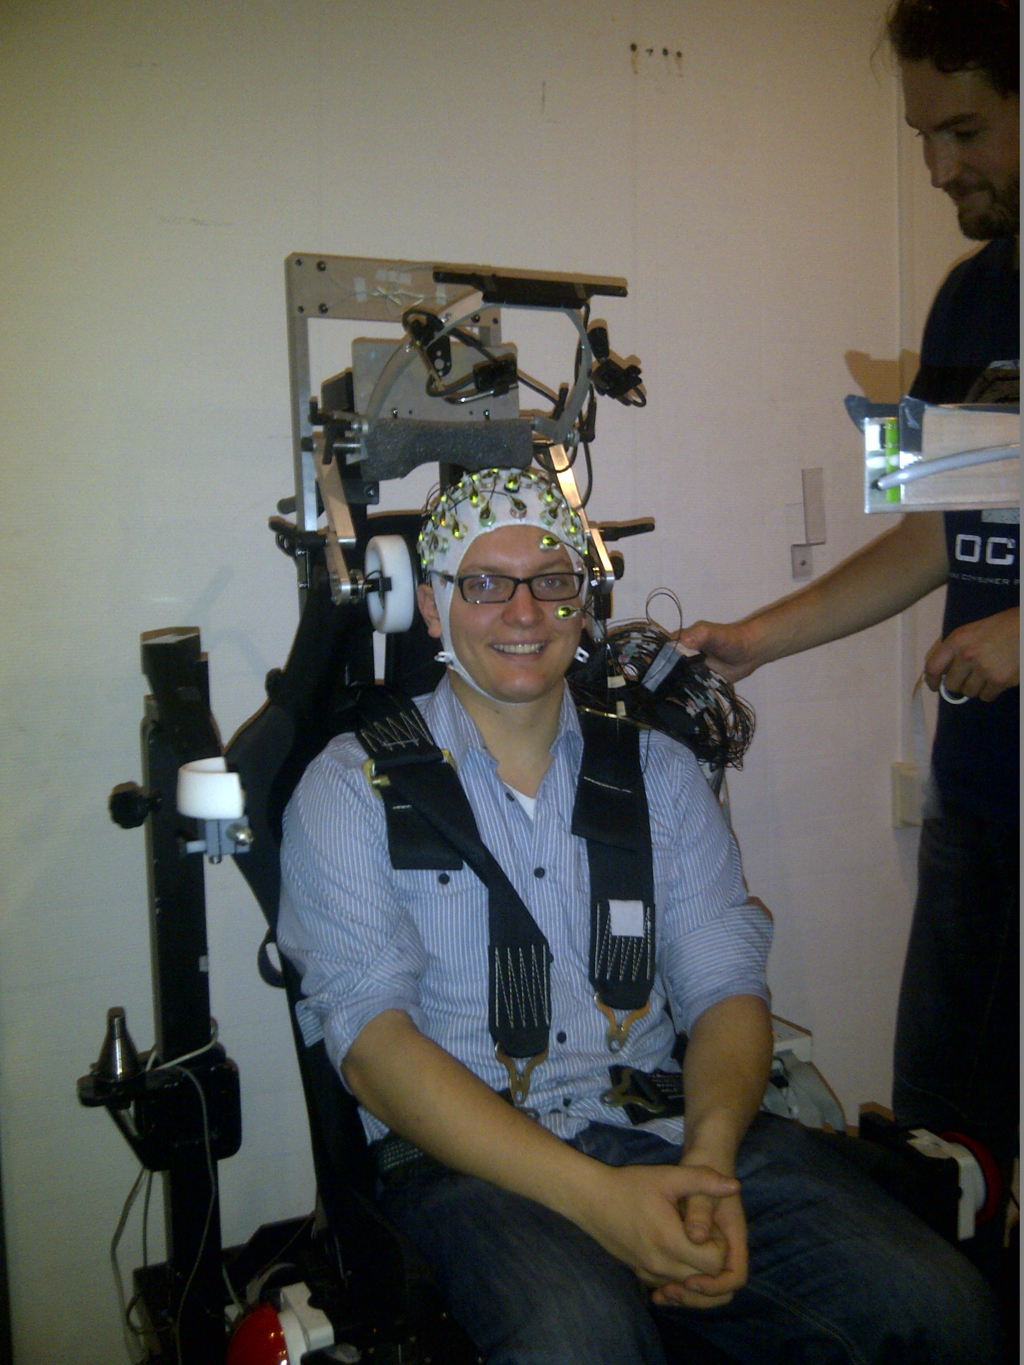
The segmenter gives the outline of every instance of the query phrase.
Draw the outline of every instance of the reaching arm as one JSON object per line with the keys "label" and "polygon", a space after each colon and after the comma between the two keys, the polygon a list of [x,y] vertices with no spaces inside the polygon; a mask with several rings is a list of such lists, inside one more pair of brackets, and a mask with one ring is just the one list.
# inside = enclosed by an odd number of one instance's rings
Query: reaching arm
{"label": "reaching arm", "polygon": [[[709,1167],[725,1175],[734,1175],[736,1152],[748,1127],[761,1105],[771,1065],[772,1035],[768,1008],[758,996],[744,995],[725,998],[700,1015],[690,1032],[683,1065],[686,1127],[682,1166]],[[655,1301],[707,1308],[727,1301],[746,1280],[748,1267],[746,1225],[739,1193],[722,1197],[699,1192],[689,1197],[683,1207],[684,1225],[688,1238],[700,1246],[712,1240],[724,1246],[724,1266],[717,1276],[697,1275],[657,1291]]]}
{"label": "reaching arm", "polygon": [[696,1159],[685,1168],[669,1166],[609,1167],[576,1151],[522,1112],[513,1108],[476,1076],[420,1032],[405,1013],[391,1009],[372,1019],[360,1032],[342,1064],[343,1078],[360,1101],[393,1129],[441,1162],[537,1201],[577,1224],[649,1285],[667,1284],[701,1272],[717,1275],[722,1267],[722,1248],[714,1237],[699,1245],[687,1238],[680,1215],[681,1202],[698,1193],[720,1200],[739,1190],[734,1178],[700,1166]]}
{"label": "reaching arm", "polygon": [[678,633],[681,643],[705,653],[709,666],[732,682],[740,680],[765,663],[853,634],[897,614],[943,583],[949,576],[942,513],[914,513],[803,589],[769,605],[738,622],[726,625],[701,620]]}

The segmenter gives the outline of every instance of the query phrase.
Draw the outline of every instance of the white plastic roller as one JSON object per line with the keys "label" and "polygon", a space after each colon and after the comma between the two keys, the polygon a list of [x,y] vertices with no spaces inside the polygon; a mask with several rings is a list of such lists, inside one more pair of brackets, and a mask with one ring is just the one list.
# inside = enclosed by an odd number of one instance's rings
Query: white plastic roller
{"label": "white plastic roller", "polygon": [[366,596],[367,607],[373,627],[382,634],[405,632],[412,626],[416,607],[416,578],[409,548],[404,538],[398,535],[383,535],[372,538],[367,545],[364,567],[364,578],[368,583],[389,578],[392,587],[386,592],[368,592]]}
{"label": "white plastic roller", "polygon": [[206,821],[241,819],[244,808],[244,797],[238,773],[227,771],[226,761],[222,756],[191,761],[179,768],[177,788],[177,809],[183,815]]}

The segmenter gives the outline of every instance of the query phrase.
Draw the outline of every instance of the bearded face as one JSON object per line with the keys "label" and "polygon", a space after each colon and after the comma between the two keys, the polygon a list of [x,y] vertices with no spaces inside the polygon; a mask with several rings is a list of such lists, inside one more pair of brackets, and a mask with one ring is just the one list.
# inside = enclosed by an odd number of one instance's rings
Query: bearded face
{"label": "bearded face", "polygon": [[947,193],[955,203],[962,232],[977,241],[1019,233],[1019,96],[999,93],[979,68],[942,73],[929,61],[909,61],[900,64],[907,121],[922,140],[924,157],[933,185]]}
{"label": "bearded face", "polygon": [[959,224],[964,235],[974,241],[1017,235],[1019,231],[1019,175],[1015,175],[1001,186],[989,181],[982,181],[975,184],[965,183],[958,185],[956,193],[951,189],[947,189],[956,204]]}

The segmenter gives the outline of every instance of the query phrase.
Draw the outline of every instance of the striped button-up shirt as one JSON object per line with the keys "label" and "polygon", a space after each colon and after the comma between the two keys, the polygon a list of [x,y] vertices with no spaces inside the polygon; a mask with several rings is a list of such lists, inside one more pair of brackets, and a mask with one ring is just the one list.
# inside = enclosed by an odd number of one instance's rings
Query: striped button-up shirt
{"label": "striped button-up shirt", "polygon": [[[649,1014],[634,1023],[622,1051],[609,1053],[606,1017],[597,1009],[588,977],[590,894],[587,846],[570,828],[583,744],[575,708],[565,694],[550,766],[539,787],[532,819],[504,783],[474,724],[444,679],[435,692],[417,703],[436,742],[451,753],[483,839],[531,912],[552,948],[549,1058],[532,1071],[528,1104],[551,1131],[568,1138],[591,1122],[629,1123],[622,1110],[602,1103],[612,1062],[646,1070],[671,1067],[676,1030],[689,1031],[701,1012],[728,996],[751,993],[768,1001],[765,972],[772,927],[765,911],[747,899],[737,847],[698,765],[688,750],[657,731],[643,732],[640,745],[652,836],[656,915],[656,970]],[[509,1076],[496,1058],[488,1026],[488,901],[486,887],[468,867],[452,872],[395,870],[390,863],[383,806],[363,772],[365,753],[353,735],[334,739],[307,770],[285,813],[278,943],[302,974],[304,997],[298,1019],[307,1044],[322,1037],[337,1068],[364,1026],[386,1009],[404,1010],[422,1031],[496,1090],[506,1089]],[[673,1141],[682,1139],[681,1120],[654,1120],[651,1125]],[[371,1141],[384,1135],[385,1126],[364,1110],[363,1125]]]}

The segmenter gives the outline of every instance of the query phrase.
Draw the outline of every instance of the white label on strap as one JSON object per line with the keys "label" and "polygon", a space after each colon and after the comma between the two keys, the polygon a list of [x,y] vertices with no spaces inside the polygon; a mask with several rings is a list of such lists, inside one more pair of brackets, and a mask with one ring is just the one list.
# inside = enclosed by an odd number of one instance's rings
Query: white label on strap
{"label": "white label on strap", "polygon": [[642,901],[609,900],[609,906],[612,935],[642,938],[644,934],[644,909]]}

